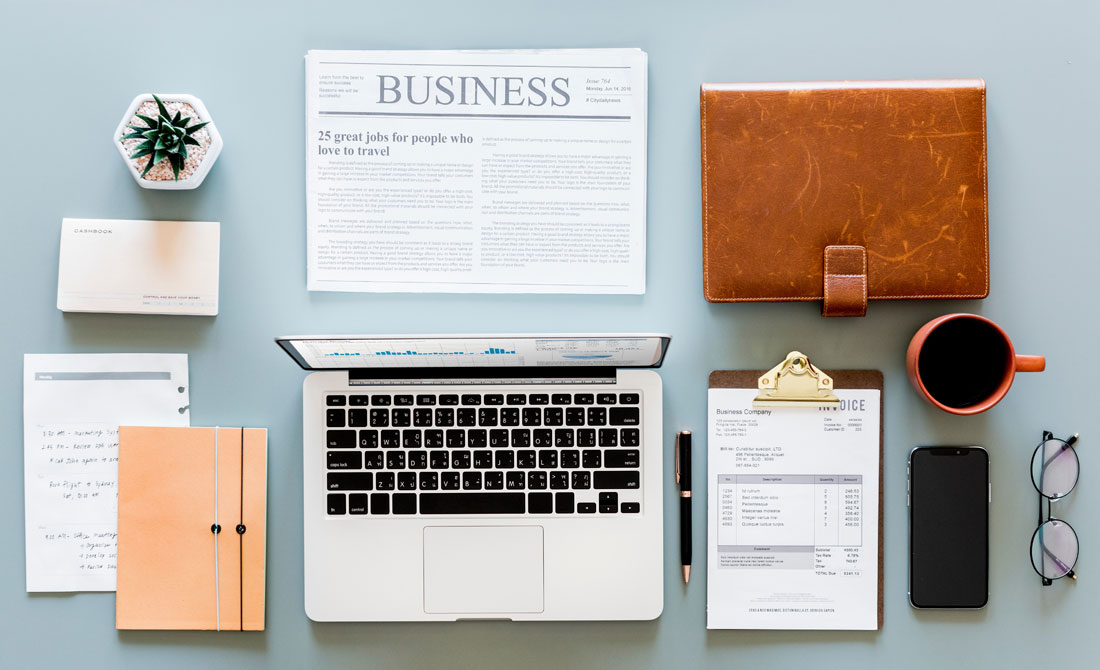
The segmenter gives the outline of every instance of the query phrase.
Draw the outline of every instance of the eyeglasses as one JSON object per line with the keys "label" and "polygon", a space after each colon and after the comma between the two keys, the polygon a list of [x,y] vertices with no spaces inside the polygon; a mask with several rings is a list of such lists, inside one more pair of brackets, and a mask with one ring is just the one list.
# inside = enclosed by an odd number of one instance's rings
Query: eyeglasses
{"label": "eyeglasses", "polygon": [[[1073,568],[1078,558],[1079,546],[1077,534],[1068,523],[1051,515],[1052,503],[1068,495],[1073,489],[1078,481],[1080,470],[1078,457],[1073,446],[1078,439],[1077,433],[1066,440],[1057,439],[1048,431],[1043,431],[1043,440],[1034,451],[1031,464],[1032,483],[1040,495],[1038,526],[1031,539],[1031,559],[1034,570],[1042,577],[1043,586],[1051,585],[1055,579],[1066,577],[1077,580]],[[1044,516],[1044,498],[1046,502],[1046,512]]]}

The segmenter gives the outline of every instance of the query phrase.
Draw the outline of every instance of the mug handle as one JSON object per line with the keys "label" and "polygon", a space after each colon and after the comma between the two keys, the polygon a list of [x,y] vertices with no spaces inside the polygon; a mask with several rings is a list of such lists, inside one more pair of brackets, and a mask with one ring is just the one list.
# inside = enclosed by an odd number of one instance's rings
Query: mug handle
{"label": "mug handle", "polygon": [[1023,355],[1016,355],[1015,360],[1016,372],[1041,372],[1045,370],[1045,357],[1041,356]]}

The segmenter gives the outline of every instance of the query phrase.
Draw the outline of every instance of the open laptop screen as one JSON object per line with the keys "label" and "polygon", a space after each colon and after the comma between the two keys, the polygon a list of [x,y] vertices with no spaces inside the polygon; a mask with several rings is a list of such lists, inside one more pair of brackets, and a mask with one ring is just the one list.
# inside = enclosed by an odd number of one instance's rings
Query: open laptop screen
{"label": "open laptop screen", "polygon": [[632,335],[505,335],[440,337],[434,336],[357,336],[339,337],[305,336],[276,338],[277,343],[305,369],[505,367],[588,366],[616,367],[659,367],[670,339],[667,335]]}

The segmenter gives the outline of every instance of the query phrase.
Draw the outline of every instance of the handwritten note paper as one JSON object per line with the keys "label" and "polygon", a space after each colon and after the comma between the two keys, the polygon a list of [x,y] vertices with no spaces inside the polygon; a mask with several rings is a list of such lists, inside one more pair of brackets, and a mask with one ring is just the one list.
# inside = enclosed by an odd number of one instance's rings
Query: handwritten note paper
{"label": "handwritten note paper", "polygon": [[187,355],[29,355],[25,356],[24,423],[27,578],[27,591],[111,591],[115,588],[117,517],[118,425],[189,425]]}

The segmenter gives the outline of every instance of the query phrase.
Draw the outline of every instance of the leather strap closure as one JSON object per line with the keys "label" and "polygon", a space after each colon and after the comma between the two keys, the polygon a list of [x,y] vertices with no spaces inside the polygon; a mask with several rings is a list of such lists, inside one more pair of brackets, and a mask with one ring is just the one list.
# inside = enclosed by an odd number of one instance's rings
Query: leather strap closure
{"label": "leather strap closure", "polygon": [[824,251],[824,299],[822,315],[826,317],[861,317],[865,315],[867,304],[867,259],[865,247],[857,245],[828,245]]}

